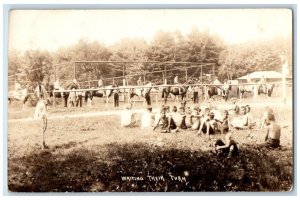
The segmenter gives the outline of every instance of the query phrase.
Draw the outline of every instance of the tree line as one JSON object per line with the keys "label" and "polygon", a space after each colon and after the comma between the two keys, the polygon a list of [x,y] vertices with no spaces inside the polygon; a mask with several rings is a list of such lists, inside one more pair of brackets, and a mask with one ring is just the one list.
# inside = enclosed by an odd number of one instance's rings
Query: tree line
{"label": "tree line", "polygon": [[[214,65],[214,72],[212,67],[203,68],[203,73],[208,74],[215,73],[221,81],[225,79],[234,79],[254,71],[268,70],[281,71],[281,64],[280,55],[284,53],[287,57],[290,72],[292,69],[292,36],[288,38],[270,38],[270,40],[251,41],[243,44],[230,45],[226,44],[220,36],[193,28],[189,34],[183,35],[180,31],[172,32],[158,31],[151,42],[141,38],[125,38],[109,46],[97,41],[90,42],[82,39],[75,44],[67,47],[62,47],[52,53],[46,50],[36,50],[30,49],[24,52],[13,50],[9,50],[8,67],[8,72],[9,80],[14,80],[15,74],[27,76],[28,81],[33,82],[43,81],[48,83],[54,81],[54,76],[58,77],[62,80],[72,80],[73,74],[73,66],[69,62],[76,61],[147,61],[170,62],[191,62]],[[76,69],[76,77],[81,80],[96,80],[100,78],[123,76],[124,67],[129,80],[135,81],[137,77],[129,75],[147,73],[147,80],[161,80],[161,74],[150,73],[152,72],[166,69],[179,68],[177,71],[170,71],[167,78],[171,78],[177,73],[183,81],[186,72],[179,69],[188,66],[180,64],[167,65],[160,63],[128,63],[124,65],[120,63],[107,63],[103,64],[95,63],[79,63]],[[189,77],[199,77],[200,71],[196,68],[187,71]],[[55,65],[61,63],[67,64]]]}

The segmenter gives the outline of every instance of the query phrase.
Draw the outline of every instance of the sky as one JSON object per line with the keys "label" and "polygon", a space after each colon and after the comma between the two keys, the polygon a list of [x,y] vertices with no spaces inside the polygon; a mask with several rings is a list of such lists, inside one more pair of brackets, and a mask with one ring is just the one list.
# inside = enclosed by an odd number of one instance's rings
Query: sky
{"label": "sky", "polygon": [[193,28],[197,28],[201,31],[209,31],[210,33],[219,35],[228,44],[237,44],[255,40],[265,40],[277,37],[286,37],[292,34],[292,14],[291,10],[285,9],[151,9],[144,9],[142,10],[16,10],[10,11],[9,20],[9,32],[8,36],[9,44],[9,49],[16,49],[22,51],[30,49],[46,49],[50,51],[54,51],[61,47],[65,47],[76,43],[81,39],[89,41],[98,41],[107,45],[110,45],[124,38],[143,38],[149,42],[153,39],[155,34],[159,31],[179,31],[186,36]]}

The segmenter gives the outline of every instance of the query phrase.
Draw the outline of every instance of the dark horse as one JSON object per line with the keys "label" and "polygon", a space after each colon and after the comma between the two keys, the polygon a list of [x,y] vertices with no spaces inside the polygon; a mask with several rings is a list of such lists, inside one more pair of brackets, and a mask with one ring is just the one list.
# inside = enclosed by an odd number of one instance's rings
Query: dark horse
{"label": "dark horse", "polygon": [[[86,90],[84,97],[85,97],[85,101],[87,104],[88,99],[92,100],[94,96],[95,97],[105,97],[110,98],[113,93],[114,89],[113,85],[111,85],[101,88],[90,88],[93,89],[93,90],[87,91]],[[94,90],[95,89],[99,89],[98,90]]]}
{"label": "dark horse", "polygon": [[[162,93],[162,98],[164,98],[164,102],[165,104],[167,103],[167,99],[170,93],[174,95],[175,97],[181,95],[181,101],[183,101],[183,100],[186,96],[188,90],[190,86],[188,85],[179,85],[177,86],[167,86],[163,88]],[[183,84],[192,84],[195,82],[192,80],[190,80]],[[181,93],[179,93],[179,86],[181,90]]]}
{"label": "dark horse", "polygon": [[[156,83],[150,82],[145,85],[144,84],[145,88],[136,88],[132,90],[131,89],[130,98],[131,99],[135,96],[140,97],[138,98],[142,97],[145,97],[145,100],[148,106],[152,105],[151,104],[151,98],[150,93],[152,89],[155,84]],[[157,89],[158,91],[158,88],[154,88]]]}
{"label": "dark horse", "polygon": [[208,86],[207,89],[207,94],[209,99],[210,99],[214,96],[216,96],[216,95],[221,97],[226,101],[228,100],[229,96],[229,91],[231,90],[231,86],[229,81],[228,84],[223,84],[222,86],[222,84],[219,80],[215,80],[214,83],[214,84],[218,84],[216,85]]}
{"label": "dark horse", "polygon": [[[59,92],[59,90],[56,90],[55,94],[55,98],[63,98],[64,100],[64,107],[67,107],[68,97],[69,99],[70,92]],[[54,86],[55,85],[51,84],[46,87],[49,94],[50,98],[53,97]],[[78,86],[73,84],[73,83],[69,84],[64,88],[67,90],[69,90],[73,88],[77,89],[78,87]]]}
{"label": "dark horse", "polygon": [[258,86],[258,95],[263,94],[267,94],[268,97],[271,97],[273,90],[275,86],[275,84],[273,83],[269,83],[271,84],[266,84],[264,85],[262,84]]}

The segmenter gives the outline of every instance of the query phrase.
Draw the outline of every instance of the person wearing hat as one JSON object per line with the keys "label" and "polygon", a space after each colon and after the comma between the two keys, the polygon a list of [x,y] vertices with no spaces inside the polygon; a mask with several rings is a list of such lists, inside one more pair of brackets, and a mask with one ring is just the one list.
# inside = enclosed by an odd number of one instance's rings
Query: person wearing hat
{"label": "person wearing hat", "polygon": [[275,115],[272,113],[268,113],[267,118],[267,120],[269,124],[267,127],[267,131],[265,137],[265,143],[261,145],[264,147],[271,148],[278,148],[280,145],[281,128],[275,121]]}

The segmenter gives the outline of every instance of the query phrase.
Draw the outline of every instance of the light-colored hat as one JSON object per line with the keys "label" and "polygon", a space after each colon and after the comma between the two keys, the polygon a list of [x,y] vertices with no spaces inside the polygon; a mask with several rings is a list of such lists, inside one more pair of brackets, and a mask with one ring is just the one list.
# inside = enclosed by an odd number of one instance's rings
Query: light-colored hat
{"label": "light-colored hat", "polygon": [[75,78],[73,81],[73,83],[75,83],[76,85],[77,82]]}

